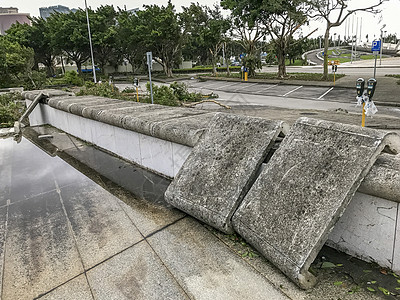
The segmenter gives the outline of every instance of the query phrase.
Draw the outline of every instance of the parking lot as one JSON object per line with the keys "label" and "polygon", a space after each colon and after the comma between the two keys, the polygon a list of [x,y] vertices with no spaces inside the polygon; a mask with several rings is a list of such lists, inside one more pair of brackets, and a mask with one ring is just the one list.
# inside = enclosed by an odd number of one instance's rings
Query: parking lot
{"label": "parking lot", "polygon": [[293,98],[313,100],[321,100],[336,101],[350,103],[355,102],[355,89],[342,88],[336,87],[322,87],[297,85],[275,84],[254,83],[240,82],[216,81],[206,81],[204,82],[191,80],[186,82],[189,87],[205,93],[212,91],[213,92],[221,91],[223,92],[247,94],[282,97],[287,98]]}

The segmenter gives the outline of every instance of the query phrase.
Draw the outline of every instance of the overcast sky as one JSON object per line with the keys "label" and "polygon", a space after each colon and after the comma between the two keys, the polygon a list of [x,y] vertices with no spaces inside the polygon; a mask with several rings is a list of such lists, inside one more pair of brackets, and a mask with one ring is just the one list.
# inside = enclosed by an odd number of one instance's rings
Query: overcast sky
{"label": "overcast sky", "polygon": [[[375,15],[364,13],[358,13],[354,19],[354,35],[356,31],[357,17],[360,29],[361,26],[361,31],[362,41],[368,33],[370,41],[374,36],[379,37],[381,27],[386,24],[385,30],[389,33],[396,33],[400,38],[400,0],[389,0],[381,6],[382,13],[379,15]],[[29,13],[33,16],[39,16],[39,7],[44,7],[56,5],[63,5],[72,8],[84,7],[84,0],[0,0],[0,7],[17,7],[20,12],[25,12]],[[126,5],[126,9],[138,8],[142,8],[144,4],[151,4],[166,5],[168,0],[151,0],[147,1],[139,0],[130,1],[126,0],[115,0],[111,1],[101,0],[87,0],[89,6],[94,9],[101,5],[113,4],[114,7],[118,6],[122,8]],[[303,27],[303,33],[306,34],[317,28],[319,30],[311,36],[315,37],[324,33],[325,23],[311,22],[309,27]],[[349,7],[365,7],[379,0],[349,0]],[[182,0],[171,0],[179,12],[181,6],[188,6],[190,2]],[[345,33],[344,23],[340,28],[332,30],[332,33],[336,32],[339,36],[343,37]],[[210,6],[220,1],[210,0],[199,0],[198,3]],[[352,19],[350,19],[350,24],[352,23]],[[351,32],[351,24],[350,26],[350,34]]]}

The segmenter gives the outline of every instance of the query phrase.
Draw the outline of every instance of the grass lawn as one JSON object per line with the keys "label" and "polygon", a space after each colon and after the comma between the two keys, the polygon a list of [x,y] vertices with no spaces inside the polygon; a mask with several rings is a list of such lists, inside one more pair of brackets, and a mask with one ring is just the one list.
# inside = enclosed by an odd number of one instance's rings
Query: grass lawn
{"label": "grass lawn", "polygon": [[[288,73],[288,76],[282,80],[294,80],[315,81],[325,81],[323,80],[322,79],[322,74],[320,73]],[[255,79],[280,79],[282,78],[278,78],[276,73],[256,73],[255,77],[249,78],[250,79],[254,78]],[[227,76],[227,73],[218,73],[217,77],[234,78],[241,78],[241,74],[239,73],[233,73],[232,72],[230,76]],[[328,80],[326,81],[333,81],[333,74],[329,74],[328,76]],[[344,74],[336,74],[336,80],[345,76]],[[207,74],[207,76],[212,76],[211,74]]]}
{"label": "grass lawn", "polygon": [[[388,77],[392,77],[395,78],[400,79],[400,75],[398,74],[388,74],[384,76]],[[399,81],[398,79],[397,84],[400,85],[400,80]]]}
{"label": "grass lawn", "polygon": [[302,60],[295,60],[294,64],[293,62],[292,64],[287,58],[285,61],[286,66],[302,66],[304,61]]}

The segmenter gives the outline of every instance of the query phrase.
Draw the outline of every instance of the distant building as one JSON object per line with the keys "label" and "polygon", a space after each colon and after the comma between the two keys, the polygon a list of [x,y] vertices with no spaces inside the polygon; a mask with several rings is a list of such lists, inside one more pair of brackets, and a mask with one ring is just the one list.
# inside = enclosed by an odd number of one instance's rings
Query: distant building
{"label": "distant building", "polygon": [[75,12],[78,10],[76,9],[69,9],[68,7],[60,5],[56,5],[58,6],[43,7],[39,8],[40,13],[40,17],[44,19],[47,19],[52,13],[56,12],[61,13],[66,13]]}
{"label": "distant building", "polygon": [[28,13],[18,13],[18,9],[12,7],[8,8],[4,8],[0,7],[0,35],[4,35],[6,30],[10,28],[12,24],[17,23],[17,22],[22,24],[26,23],[30,25],[31,23],[29,19],[30,14]]}

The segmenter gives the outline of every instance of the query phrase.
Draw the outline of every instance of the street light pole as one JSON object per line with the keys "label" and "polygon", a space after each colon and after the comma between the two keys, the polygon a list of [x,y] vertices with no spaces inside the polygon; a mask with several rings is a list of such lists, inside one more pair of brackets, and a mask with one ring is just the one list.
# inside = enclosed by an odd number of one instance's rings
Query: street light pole
{"label": "street light pole", "polygon": [[88,32],[89,40],[91,55],[92,65],[93,77],[94,83],[97,83],[96,74],[94,58],[93,51],[91,35],[90,26],[88,11],[87,6],[87,1],[85,0],[85,7],[87,20]]}
{"label": "street light pole", "polygon": [[383,32],[384,27],[385,29],[386,24],[384,24],[380,30],[381,32],[380,41],[381,41],[380,56],[380,66],[381,64],[382,58],[382,54],[383,42],[382,44],[383,36],[382,38]]}

